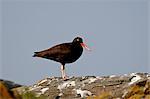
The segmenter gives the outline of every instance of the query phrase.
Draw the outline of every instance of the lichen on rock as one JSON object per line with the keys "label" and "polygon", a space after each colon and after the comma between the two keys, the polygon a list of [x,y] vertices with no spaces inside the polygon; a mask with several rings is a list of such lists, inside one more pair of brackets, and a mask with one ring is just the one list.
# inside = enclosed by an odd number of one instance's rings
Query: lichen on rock
{"label": "lichen on rock", "polygon": [[[33,97],[33,99],[80,99],[84,98],[91,99],[136,99],[149,99],[150,97],[150,74],[146,73],[130,73],[132,74],[119,75],[101,76],[97,77],[93,76],[75,77],[72,77],[65,81],[62,78],[58,77],[50,77],[39,81],[33,85],[29,86],[20,86],[13,88],[15,87],[10,87],[10,89],[6,86],[2,88],[5,88],[6,87],[6,93],[7,91],[9,95],[10,93],[8,92],[11,90],[13,94],[12,94],[9,96],[13,95],[14,97],[18,96],[17,97],[16,99],[25,99],[31,97]],[[0,90],[3,95],[5,92],[3,92]],[[11,86],[15,85],[14,84],[13,82]],[[0,87],[1,89],[2,87],[0,85]]]}

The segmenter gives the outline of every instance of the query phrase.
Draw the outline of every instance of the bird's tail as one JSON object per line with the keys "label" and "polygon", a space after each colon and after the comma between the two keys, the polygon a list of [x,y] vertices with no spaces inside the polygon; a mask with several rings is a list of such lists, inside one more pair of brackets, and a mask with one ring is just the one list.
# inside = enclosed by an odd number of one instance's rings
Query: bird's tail
{"label": "bird's tail", "polygon": [[38,53],[40,52],[34,52],[33,58],[34,57],[38,57]]}

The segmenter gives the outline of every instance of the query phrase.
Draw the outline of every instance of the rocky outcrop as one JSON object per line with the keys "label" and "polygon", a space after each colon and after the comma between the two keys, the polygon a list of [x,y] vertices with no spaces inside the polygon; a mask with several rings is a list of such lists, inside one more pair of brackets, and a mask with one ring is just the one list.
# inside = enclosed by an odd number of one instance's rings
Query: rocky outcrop
{"label": "rocky outcrop", "polygon": [[97,77],[93,76],[75,77],[71,77],[67,80],[65,81],[61,79],[63,78],[58,77],[54,77],[46,78],[37,82],[37,83],[31,86],[13,88],[13,90],[15,90],[20,94],[21,98],[26,99],[30,97],[34,97],[34,99],[80,99],[115,99],[113,98],[122,99],[150,99],[150,74],[146,73],[130,73],[132,74],[128,74],[117,76],[118,75],[104,76],[103,77],[101,76]]}
{"label": "rocky outcrop", "polygon": [[20,99],[21,98],[19,94],[18,95],[18,91],[13,91],[14,88],[21,87],[22,85],[17,84],[13,82],[6,80],[4,80],[0,79],[0,99],[16,99],[14,98]]}

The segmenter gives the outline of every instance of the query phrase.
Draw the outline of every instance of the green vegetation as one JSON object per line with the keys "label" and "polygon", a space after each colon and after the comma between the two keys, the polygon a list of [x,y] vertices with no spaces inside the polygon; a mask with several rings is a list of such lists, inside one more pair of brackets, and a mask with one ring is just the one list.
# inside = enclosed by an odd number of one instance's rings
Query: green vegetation
{"label": "green vegetation", "polygon": [[47,99],[47,97],[43,95],[40,95],[38,98],[37,95],[35,93],[31,92],[26,92],[21,95],[22,99]]}

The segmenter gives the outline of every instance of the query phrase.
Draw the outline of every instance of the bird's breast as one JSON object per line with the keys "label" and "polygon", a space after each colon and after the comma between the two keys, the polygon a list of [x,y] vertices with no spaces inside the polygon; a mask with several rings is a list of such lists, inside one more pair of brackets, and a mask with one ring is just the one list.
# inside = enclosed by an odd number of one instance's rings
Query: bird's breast
{"label": "bird's breast", "polygon": [[71,63],[74,62],[78,59],[80,59],[78,58],[82,55],[83,49],[82,47],[73,47],[70,53],[70,54],[67,55],[65,59],[66,64],[67,63]]}

